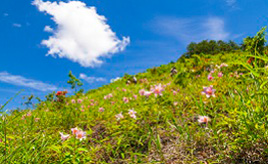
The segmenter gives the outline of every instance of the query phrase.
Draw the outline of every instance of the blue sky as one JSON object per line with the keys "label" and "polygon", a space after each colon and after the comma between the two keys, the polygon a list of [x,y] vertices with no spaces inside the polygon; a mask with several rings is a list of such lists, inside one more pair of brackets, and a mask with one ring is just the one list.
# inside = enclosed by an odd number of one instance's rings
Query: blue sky
{"label": "blue sky", "polygon": [[0,72],[0,103],[1,105],[21,89],[25,89],[13,102],[9,104],[7,108],[15,108],[23,102],[22,96],[33,94],[42,98],[53,90],[70,89],[67,82],[70,69],[78,78],[81,73],[85,90],[96,88],[109,83],[112,78],[122,77],[125,73],[134,74],[144,71],[149,68],[177,60],[184,51],[189,42],[210,39],[234,40],[240,43],[244,37],[255,34],[260,28],[267,25],[268,9],[268,1],[264,0],[172,0],[165,1],[159,0],[150,1],[146,0],[82,0],[77,3],[67,1],[15,0],[2,0],[0,7],[0,43],[1,49]]}

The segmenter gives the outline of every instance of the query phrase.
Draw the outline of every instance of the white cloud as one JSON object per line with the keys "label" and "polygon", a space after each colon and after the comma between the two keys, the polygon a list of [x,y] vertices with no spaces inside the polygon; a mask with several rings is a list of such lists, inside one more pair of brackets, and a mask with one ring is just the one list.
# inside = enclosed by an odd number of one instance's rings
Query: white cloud
{"label": "white cloud", "polygon": [[209,40],[225,40],[230,39],[230,33],[225,30],[225,23],[223,19],[218,17],[200,18],[188,18],[190,19],[171,17],[158,17],[153,21],[152,25],[154,32],[168,37],[172,37],[181,42],[185,44],[187,44],[192,41],[197,42],[208,39]]}
{"label": "white cloud", "polygon": [[45,26],[44,31],[47,32],[53,32],[53,29],[49,26]]}
{"label": "white cloud", "polygon": [[57,89],[57,87],[49,84],[44,83],[40,81],[29,79],[26,78],[18,75],[14,75],[10,74],[7,72],[0,72],[0,82],[2,82],[12,84],[17,86],[21,86],[35,89],[41,91],[53,91]]}
{"label": "white cloud", "polygon": [[209,18],[203,23],[203,27],[208,30],[207,31],[203,33],[210,39],[219,40],[225,40],[229,38],[230,34],[229,32],[225,31],[224,24],[225,24],[223,19],[218,18],[216,17],[212,17],[214,18]]}
{"label": "white cloud", "polygon": [[53,31],[53,36],[50,36],[48,40],[43,40],[41,43],[49,48],[48,54],[54,57],[58,56],[61,58],[66,58],[73,61],[73,62],[77,62],[81,65],[85,67],[92,67],[100,65],[103,63],[102,58],[105,57],[109,57],[113,54],[124,50],[126,46],[130,43],[129,37],[123,37],[123,40],[119,40],[119,39],[106,22],[106,18],[98,14],[95,7],[87,7],[85,3],[79,1],[59,2],[44,2],[41,0],[34,0],[32,4],[38,7],[39,10],[48,14],[52,16],[52,20],[57,24],[57,29]]}
{"label": "white cloud", "polygon": [[22,27],[22,25],[17,23],[13,23],[14,28],[15,27],[19,27],[18,28]]}
{"label": "white cloud", "polygon": [[79,78],[84,80],[89,83],[100,82],[104,82],[107,80],[105,78],[99,77],[90,77],[85,74],[81,73],[79,76]]}
{"label": "white cloud", "polygon": [[236,0],[225,0],[227,4],[227,5],[232,7],[236,4]]}

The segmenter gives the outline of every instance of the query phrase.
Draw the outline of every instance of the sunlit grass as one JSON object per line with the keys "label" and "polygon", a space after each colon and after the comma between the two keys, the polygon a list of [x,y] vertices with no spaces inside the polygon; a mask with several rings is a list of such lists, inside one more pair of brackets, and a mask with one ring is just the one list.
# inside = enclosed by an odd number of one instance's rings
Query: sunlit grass
{"label": "sunlit grass", "polygon": [[[196,163],[200,162],[231,163],[246,163],[252,161],[267,162],[268,149],[267,116],[267,71],[265,66],[268,59],[263,56],[258,56],[258,61],[264,61],[261,63],[256,61],[253,66],[247,63],[249,53],[237,52],[236,53],[220,54],[211,56],[201,55],[151,69],[136,75],[137,83],[131,82],[132,76],[126,76],[120,80],[84,94],[79,93],[69,97],[62,95],[52,101],[44,101],[37,105],[35,110],[14,111],[8,115],[2,115],[0,122],[0,163],[143,163]],[[87,134],[84,136],[73,132],[71,128],[77,128]],[[171,76],[170,71],[174,66],[179,72]],[[212,86],[214,90],[202,88]],[[64,140],[61,135],[68,135]],[[223,62],[229,65],[224,67]],[[208,79],[209,74],[213,78]],[[223,75],[219,76],[220,71]]]}

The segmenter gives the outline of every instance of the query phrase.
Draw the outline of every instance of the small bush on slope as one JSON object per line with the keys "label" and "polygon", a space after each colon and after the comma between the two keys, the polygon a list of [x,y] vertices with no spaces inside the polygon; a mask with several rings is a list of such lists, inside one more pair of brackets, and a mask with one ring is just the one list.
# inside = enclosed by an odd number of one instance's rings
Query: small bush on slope
{"label": "small bush on slope", "polygon": [[[245,52],[237,52],[235,53],[221,54],[210,56],[200,55],[158,67],[136,75],[137,84],[131,83],[127,84],[128,77],[84,94],[80,94],[70,97],[61,97],[61,101],[45,101],[39,104],[35,110],[16,111],[0,120],[0,161],[11,163],[203,163],[246,163],[253,162],[266,163],[268,154],[267,145],[268,138],[267,129],[267,68],[261,66],[267,64],[268,59],[263,55],[253,56],[256,60],[251,63],[246,62],[252,55]],[[177,76],[170,76],[170,70],[174,67],[179,70]]]}

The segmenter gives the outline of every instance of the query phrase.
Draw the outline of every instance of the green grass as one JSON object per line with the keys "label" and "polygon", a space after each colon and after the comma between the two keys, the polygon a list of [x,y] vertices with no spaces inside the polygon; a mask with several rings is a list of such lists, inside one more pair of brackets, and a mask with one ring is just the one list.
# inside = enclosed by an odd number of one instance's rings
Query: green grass
{"label": "green grass", "polygon": [[[247,63],[250,54],[243,52],[212,55],[196,55],[189,59],[180,59],[176,62],[150,69],[143,73],[135,75],[138,82],[129,84],[127,82],[131,76],[126,76],[121,80],[83,94],[79,94],[69,97],[60,97],[61,101],[43,101],[33,110],[14,111],[8,115],[4,115],[0,121],[0,163],[140,163],[245,163],[254,162],[264,163],[268,162],[268,128],[267,119],[268,115],[267,106],[267,69],[265,68],[268,58],[260,55],[256,59],[253,66]],[[167,85],[162,96],[142,96],[138,93],[141,89],[150,90],[150,87],[158,84]],[[80,141],[72,135],[71,128],[79,128],[87,133],[86,139]],[[201,94],[204,86],[211,86],[216,89],[215,96],[209,98]],[[228,67],[215,70],[212,82],[207,79],[209,73],[208,69],[214,69],[222,63],[227,63]],[[197,116],[208,116],[211,120],[206,124],[200,124]],[[62,141],[59,132],[71,135],[69,139]],[[133,108],[136,112],[136,119],[132,118],[128,113]],[[177,75],[171,76],[170,71],[174,66],[178,71]],[[125,118],[117,120],[115,116],[121,112]],[[76,100],[81,99],[83,103],[71,103],[72,99]],[[113,97],[105,100],[104,96],[112,93]],[[217,77],[219,71],[223,72],[223,77]],[[124,97],[129,99],[128,104],[123,101]],[[104,108],[103,112],[98,111],[100,107]],[[137,100],[132,96],[137,95]]]}

